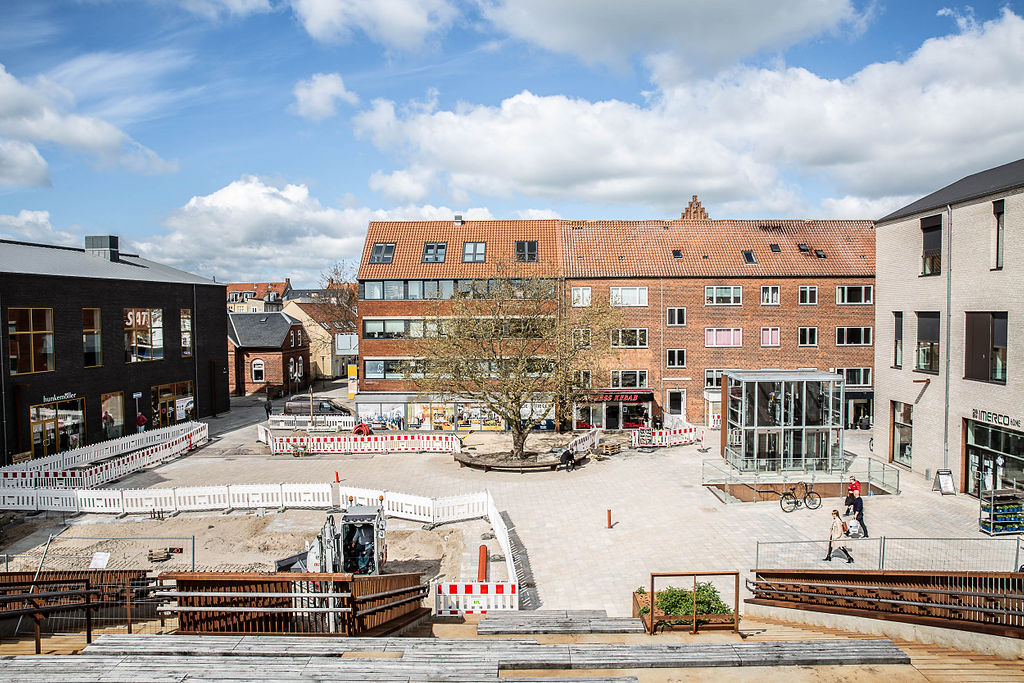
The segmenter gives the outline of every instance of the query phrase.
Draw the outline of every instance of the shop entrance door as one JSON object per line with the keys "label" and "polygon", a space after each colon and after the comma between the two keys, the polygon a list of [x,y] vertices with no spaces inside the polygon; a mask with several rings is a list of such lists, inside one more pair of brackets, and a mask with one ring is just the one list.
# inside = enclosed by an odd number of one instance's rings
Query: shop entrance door
{"label": "shop entrance door", "polygon": [[619,405],[616,403],[607,403],[605,406],[605,421],[606,429],[612,430],[616,430],[620,428],[620,414]]}
{"label": "shop entrance door", "polygon": [[968,447],[968,483],[967,493],[972,496],[979,497],[983,491],[991,490],[996,484],[996,469],[997,465],[994,454],[974,448]]}
{"label": "shop entrance door", "polygon": [[32,421],[31,426],[32,434],[33,438],[32,443],[32,455],[33,459],[40,458],[58,453],[57,440],[57,422],[56,415],[50,418],[44,418],[37,421]]}

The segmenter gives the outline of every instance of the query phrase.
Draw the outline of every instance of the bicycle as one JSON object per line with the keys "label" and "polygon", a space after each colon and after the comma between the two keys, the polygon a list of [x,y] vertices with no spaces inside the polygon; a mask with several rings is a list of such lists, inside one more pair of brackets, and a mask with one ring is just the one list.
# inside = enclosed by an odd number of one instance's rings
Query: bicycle
{"label": "bicycle", "polygon": [[794,493],[798,486],[791,486],[788,492],[781,494],[780,499],[780,506],[784,512],[791,512],[802,506],[812,510],[820,508],[822,500],[820,495],[813,491],[813,485],[809,486],[804,482],[800,482],[799,486],[803,486],[804,490],[803,496],[798,498]]}

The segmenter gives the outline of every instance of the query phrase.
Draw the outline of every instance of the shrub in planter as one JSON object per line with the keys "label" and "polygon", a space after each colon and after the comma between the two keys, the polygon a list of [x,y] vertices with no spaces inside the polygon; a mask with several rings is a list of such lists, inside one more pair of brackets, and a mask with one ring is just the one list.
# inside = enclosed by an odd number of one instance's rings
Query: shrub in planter
{"label": "shrub in planter", "polygon": [[[688,589],[669,587],[656,593],[655,606],[667,616],[677,615],[689,617],[693,612],[694,604],[694,593]],[[709,582],[702,582],[696,584],[696,611],[698,615],[721,614],[731,614],[732,610],[723,602],[717,589]],[[692,618],[666,620],[670,624],[691,624]],[[710,622],[698,619],[697,626]]]}

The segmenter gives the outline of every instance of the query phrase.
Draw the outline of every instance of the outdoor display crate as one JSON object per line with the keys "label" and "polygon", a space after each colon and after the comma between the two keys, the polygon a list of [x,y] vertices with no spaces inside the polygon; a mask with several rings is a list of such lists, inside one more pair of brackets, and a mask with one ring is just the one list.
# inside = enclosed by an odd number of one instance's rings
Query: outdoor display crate
{"label": "outdoor display crate", "polygon": [[980,504],[979,515],[979,526],[980,530],[990,535],[1013,534],[1024,532],[1024,492],[1012,489],[995,490],[983,491],[979,497]]}

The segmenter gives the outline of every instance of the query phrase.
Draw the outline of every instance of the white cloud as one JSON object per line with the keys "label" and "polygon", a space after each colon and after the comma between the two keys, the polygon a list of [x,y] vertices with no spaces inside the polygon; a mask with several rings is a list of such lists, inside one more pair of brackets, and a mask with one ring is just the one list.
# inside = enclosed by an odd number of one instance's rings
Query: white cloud
{"label": "white cloud", "polygon": [[[694,191],[706,202],[738,209],[748,205],[753,211],[847,211],[853,201],[870,211],[870,201],[914,195],[971,172],[1024,156],[1024,129],[1019,122],[1024,106],[1024,20],[1006,9],[999,18],[951,35],[930,39],[904,61],[872,64],[845,80],[825,79],[802,68],[738,68],[696,82],[664,86],[642,106],[616,100],[592,101],[522,92],[493,107],[463,103],[448,111],[378,100],[354,118],[356,131],[411,165],[435,169],[455,196],[534,197],[619,204],[641,204],[676,212]],[[823,195],[842,198],[811,208],[790,178],[824,188]]]}
{"label": "white cloud", "polygon": [[31,185],[46,186],[50,185],[50,178],[47,164],[33,144],[23,141],[0,138],[0,185]]}
{"label": "white cloud", "polygon": [[0,238],[28,241],[39,243],[81,247],[83,243],[83,234],[80,228],[72,226],[78,232],[70,232],[56,229],[50,222],[50,215],[48,211],[39,211],[21,210],[17,216],[0,214]]}
{"label": "white cloud", "polygon": [[369,188],[376,192],[380,192],[397,201],[414,202],[422,202],[429,197],[432,186],[435,182],[435,172],[427,168],[418,166],[409,169],[396,171],[388,175],[379,171],[372,174],[369,180]]}
{"label": "white cloud", "polygon": [[209,19],[218,19],[226,15],[240,17],[256,13],[264,13],[272,10],[269,0],[179,0],[179,4],[188,11],[205,17]]}
{"label": "white cloud", "polygon": [[671,56],[670,63],[687,71],[706,72],[763,50],[781,48],[848,24],[856,28],[861,17],[850,0],[652,0],[557,0],[478,0],[484,14],[494,25],[512,36],[555,52],[569,53],[589,63],[601,62],[621,68],[633,54]]}
{"label": "white cloud", "polygon": [[491,218],[490,212],[480,208],[461,210],[444,207],[410,205],[376,210],[364,207],[337,208],[325,206],[302,184],[277,185],[253,176],[246,176],[208,195],[194,197],[170,215],[164,223],[170,232],[134,242],[132,246],[149,258],[224,281],[280,280],[287,276],[295,283],[315,286],[332,263],[361,257],[366,228],[370,220],[406,220],[450,218],[457,212],[475,219]]}
{"label": "white cloud", "polygon": [[[176,164],[164,160],[151,150],[140,144],[114,125],[102,119],[69,112],[71,97],[53,83],[42,78],[34,87],[21,82],[0,65],[0,135],[26,144],[53,143],[91,155],[102,165],[121,165],[133,171],[148,173],[158,173],[176,170]],[[9,179],[16,184],[39,184],[38,163],[27,176]]]}
{"label": "white cloud", "polygon": [[347,40],[356,32],[361,32],[372,40],[390,48],[408,51],[421,47],[428,37],[446,29],[456,17],[458,11],[446,0],[290,0],[293,10],[307,31],[313,38],[323,41]]}
{"label": "white cloud", "polygon": [[550,209],[524,209],[516,212],[516,214],[519,218],[527,220],[535,220],[556,219],[561,218],[559,213]]}
{"label": "white cloud", "polygon": [[335,73],[328,74],[317,73],[307,80],[299,81],[294,88],[295,101],[290,110],[299,116],[313,120],[318,121],[334,116],[336,112],[336,104],[339,100],[354,106],[359,102],[358,95],[346,89],[342,77]]}

